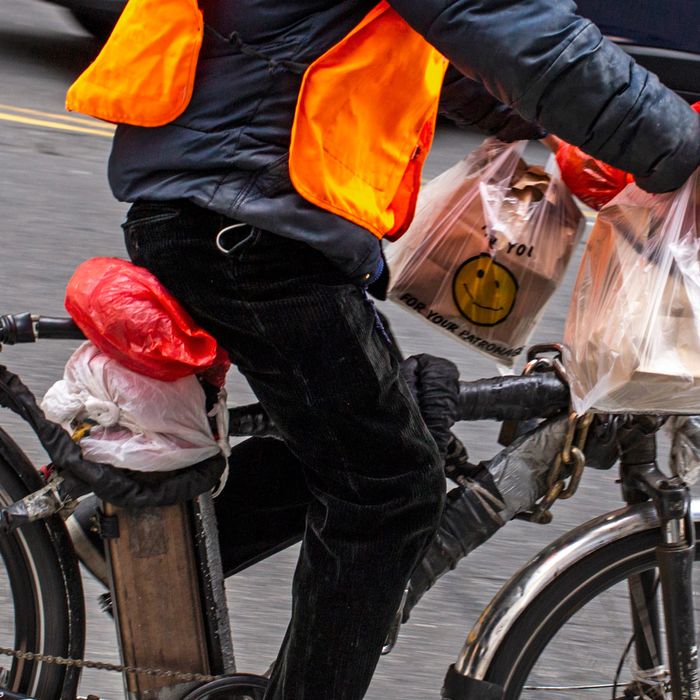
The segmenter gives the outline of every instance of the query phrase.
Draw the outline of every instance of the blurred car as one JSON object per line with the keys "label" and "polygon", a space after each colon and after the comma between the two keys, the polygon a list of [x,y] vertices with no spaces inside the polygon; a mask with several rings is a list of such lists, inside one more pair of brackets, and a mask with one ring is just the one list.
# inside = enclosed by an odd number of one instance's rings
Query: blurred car
{"label": "blurred car", "polygon": [[[693,103],[700,99],[700,0],[578,0],[579,12],[594,21],[608,37],[617,43],[640,63],[658,75],[664,83]],[[49,0],[54,3],[67,7],[82,26],[99,38],[106,39],[127,0]]]}
{"label": "blurred car", "polygon": [[617,43],[640,63],[659,76],[662,81],[691,102],[700,100],[700,11],[700,0],[577,0],[579,12],[594,21],[606,35]]}

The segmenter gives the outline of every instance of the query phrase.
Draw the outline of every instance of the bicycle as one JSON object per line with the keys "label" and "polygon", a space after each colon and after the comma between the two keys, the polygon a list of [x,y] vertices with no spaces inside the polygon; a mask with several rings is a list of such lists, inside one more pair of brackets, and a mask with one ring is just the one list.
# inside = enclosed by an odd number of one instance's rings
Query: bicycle
{"label": "bicycle", "polygon": [[[700,502],[692,501],[686,484],[677,476],[665,476],[656,465],[656,434],[664,420],[651,416],[579,418],[568,414],[568,388],[555,346],[531,348],[526,375],[460,383],[459,417],[463,420],[497,419],[510,428],[505,447],[488,465],[511,464],[534,492],[530,511],[519,515],[544,523],[555,500],[573,495],[585,463],[608,469],[619,456],[625,508],[599,517],[561,537],[511,578],[482,614],[455,663],[449,668],[441,697],[445,700],[508,700],[557,692],[559,697],[581,697],[582,683],[555,686],[541,683],[531,671],[558,633],[566,631],[573,614],[623,581],[630,592],[625,597],[632,614],[632,635],[623,639],[613,658],[617,668],[602,697],[632,700],[646,698],[700,698],[693,610],[692,564],[699,556],[695,538],[700,522]],[[0,652],[13,661],[0,675],[1,696],[12,699],[75,700],[81,667],[110,665],[84,662],[84,605],[77,559],[62,519],[81,489],[97,484],[94,471],[107,467],[84,461],[68,435],[44,419],[31,394],[17,376],[0,367],[0,404],[16,412],[30,424],[59,468],[46,482],[7,433],[0,428],[0,551],[13,608],[14,638]],[[191,673],[192,669],[112,667],[130,678],[148,674],[167,681],[160,689],[129,697],[248,700],[263,698],[265,677],[236,673],[232,649],[227,644],[227,619],[216,593],[224,584],[216,560],[216,536],[208,495],[184,494],[166,481],[169,498],[189,496],[200,576],[195,586],[202,600],[207,673]],[[41,338],[82,338],[71,320],[19,314],[0,317],[0,345],[34,341]],[[272,435],[275,427],[258,404],[230,408],[230,435]],[[464,450],[454,449],[447,461],[447,474],[462,488],[468,488],[473,469]],[[157,501],[159,485],[124,485],[126,496],[137,494],[136,502]],[[201,494],[216,480],[221,464],[198,464]],[[105,506],[102,535],[114,542],[114,511]],[[634,647],[637,673],[632,678],[622,677],[622,663]],[[118,595],[113,601],[115,619],[128,620],[130,611]],[[664,641],[669,648],[668,663],[661,658]],[[657,601],[659,589],[663,601],[665,624]]]}

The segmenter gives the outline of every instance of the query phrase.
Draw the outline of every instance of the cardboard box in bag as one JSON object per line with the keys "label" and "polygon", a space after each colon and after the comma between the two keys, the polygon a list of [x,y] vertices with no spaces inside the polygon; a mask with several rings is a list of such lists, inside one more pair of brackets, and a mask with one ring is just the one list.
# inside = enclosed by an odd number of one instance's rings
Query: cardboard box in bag
{"label": "cardboard box in bag", "polygon": [[[439,203],[441,210],[428,211],[428,218],[441,224],[437,242],[421,249],[423,239],[432,235],[430,231],[409,231],[402,249],[389,259],[393,277],[390,299],[419,313],[430,322],[453,337],[508,366],[521,354],[542,313],[543,308],[562,278],[572,252],[583,230],[582,215],[563,186],[551,186],[550,178],[541,168],[528,166],[520,160],[506,191],[499,182],[480,182],[478,174],[464,180],[454,195]],[[463,194],[471,189],[476,194],[470,199]],[[423,226],[419,216],[416,226]]]}
{"label": "cardboard box in bag", "polygon": [[[592,233],[576,285],[565,333],[567,349],[565,360],[570,377],[575,410],[582,411],[591,408],[605,412],[700,413],[700,279],[693,280],[681,271],[659,237],[666,235],[664,218],[650,208],[621,204],[607,207],[600,215]],[[687,250],[700,263],[697,246],[692,245]]]}

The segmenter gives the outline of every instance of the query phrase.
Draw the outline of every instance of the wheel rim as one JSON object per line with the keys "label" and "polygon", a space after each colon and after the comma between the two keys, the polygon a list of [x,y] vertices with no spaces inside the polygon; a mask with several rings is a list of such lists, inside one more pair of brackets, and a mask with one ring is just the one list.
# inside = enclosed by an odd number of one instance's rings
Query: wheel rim
{"label": "wheel rim", "polygon": [[[597,585],[587,582],[575,590],[552,611],[552,618],[557,610],[564,610],[569,616],[556,634],[547,641],[531,642],[512,661],[514,671],[506,682],[508,699],[535,700],[599,700],[648,698],[652,700],[666,700],[671,698],[664,666],[659,667],[653,677],[646,678],[635,668],[633,648],[625,654],[632,637],[629,593],[627,587],[627,576],[653,569],[654,555],[653,548],[642,553],[638,552],[600,572],[599,578],[604,579],[607,572],[611,577]],[[549,623],[546,619],[538,628],[532,627],[532,638],[540,634],[542,641],[548,637],[547,628]],[[700,603],[700,571],[694,577],[694,595],[699,603],[695,607],[696,620]],[[576,596],[583,591],[587,601],[577,601]],[[528,664],[522,661],[536,656],[536,662]],[[623,695],[626,688],[630,688],[631,695]],[[609,585],[610,580],[615,580],[614,586]],[[666,650],[660,650],[665,659]],[[663,620],[661,626],[663,641]]]}

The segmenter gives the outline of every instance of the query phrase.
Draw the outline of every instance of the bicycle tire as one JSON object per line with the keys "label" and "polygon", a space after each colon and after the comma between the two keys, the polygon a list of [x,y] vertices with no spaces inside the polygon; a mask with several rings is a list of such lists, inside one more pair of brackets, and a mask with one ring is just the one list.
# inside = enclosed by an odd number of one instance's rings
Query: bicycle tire
{"label": "bicycle tire", "polygon": [[[81,658],[84,650],[84,607],[79,567],[67,533],[61,519],[56,516],[48,520],[29,524],[10,534],[0,536],[0,558],[4,567],[0,580],[0,600],[3,630],[10,614],[15,631],[3,637],[3,646],[13,645],[14,649],[55,656]],[[76,696],[80,674],[78,669],[36,661],[19,660],[14,658],[9,669],[0,661],[3,668],[1,689],[42,700],[73,700]],[[42,482],[31,462],[4,430],[0,429],[0,504],[7,505],[42,487]],[[10,656],[1,656],[2,660],[10,660]]]}
{"label": "bicycle tire", "polygon": [[[517,700],[521,698],[525,684],[533,668],[553,639],[582,608],[632,575],[655,567],[654,548],[662,541],[659,528],[635,533],[607,545],[574,564],[552,580],[529,605],[513,624],[499,646],[485,674],[484,679],[504,689],[504,700]],[[695,549],[695,562],[700,561],[700,543]],[[696,536],[700,536],[700,523],[695,521]],[[622,682],[618,691],[622,692]]]}

